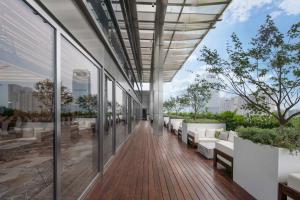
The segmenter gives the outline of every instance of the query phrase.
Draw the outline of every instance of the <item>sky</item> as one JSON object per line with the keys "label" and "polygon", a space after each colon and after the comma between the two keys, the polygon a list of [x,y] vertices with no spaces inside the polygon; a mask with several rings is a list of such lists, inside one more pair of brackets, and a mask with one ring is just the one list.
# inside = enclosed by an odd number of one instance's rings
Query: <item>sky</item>
{"label": "sky", "polygon": [[286,33],[292,24],[300,21],[300,0],[233,0],[223,15],[222,20],[216,23],[216,28],[209,31],[209,32],[175,76],[171,82],[164,84],[164,100],[168,99],[172,96],[174,97],[182,94],[189,84],[193,82],[196,74],[206,74],[206,65],[196,59],[200,56],[200,49],[206,46],[211,49],[216,49],[222,57],[225,53],[226,43],[230,42],[230,37],[233,32],[237,34],[241,41],[246,47],[251,38],[255,36],[259,28],[265,21],[267,15],[271,15],[278,28],[282,33]]}

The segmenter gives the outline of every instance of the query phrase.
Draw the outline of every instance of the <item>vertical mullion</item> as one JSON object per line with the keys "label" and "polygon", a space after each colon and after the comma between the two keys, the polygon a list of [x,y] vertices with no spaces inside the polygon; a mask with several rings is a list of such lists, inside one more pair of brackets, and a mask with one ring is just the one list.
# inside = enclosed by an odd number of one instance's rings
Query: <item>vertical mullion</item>
{"label": "vertical mullion", "polygon": [[56,30],[55,33],[55,71],[54,78],[55,84],[54,101],[55,111],[54,136],[54,190],[54,197],[56,200],[60,200],[61,198],[61,165],[61,151],[60,147],[61,135],[61,101],[60,97],[61,91],[61,39],[60,32]]}
{"label": "vertical mullion", "polygon": [[98,115],[100,119],[98,120],[99,126],[99,131],[98,144],[99,150],[98,148],[99,167],[98,169],[100,173],[103,173],[104,163],[104,148],[103,142],[104,134],[104,125],[105,119],[104,108],[104,104],[105,100],[104,99],[105,97],[104,92],[104,88],[105,80],[104,73],[102,68],[100,68],[99,71],[99,92],[98,90],[99,96],[99,105],[98,107],[99,113]]}
{"label": "vertical mullion", "polygon": [[116,101],[115,103],[116,95],[116,84],[114,80],[112,80],[112,107],[113,127],[112,126],[113,134],[112,132],[113,136],[113,154],[117,153],[116,152],[116,147],[117,149],[116,144],[116,116],[115,118],[116,110]]}

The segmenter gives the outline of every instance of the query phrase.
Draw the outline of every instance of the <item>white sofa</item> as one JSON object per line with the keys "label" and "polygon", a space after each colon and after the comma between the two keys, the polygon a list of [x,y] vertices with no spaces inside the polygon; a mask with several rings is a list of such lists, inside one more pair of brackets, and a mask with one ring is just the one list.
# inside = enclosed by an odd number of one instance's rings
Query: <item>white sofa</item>
{"label": "white sofa", "polygon": [[182,128],[182,123],[184,119],[170,119],[171,132],[175,132],[173,133],[178,134],[178,131],[181,126]]}
{"label": "white sofa", "polygon": [[[236,132],[232,131],[229,131],[227,140],[224,140],[222,139],[216,142],[214,156],[214,167],[216,168],[218,163],[229,170],[231,174],[232,177],[233,175],[233,169],[234,151],[234,138],[238,136]],[[222,134],[225,132],[221,133]]]}
{"label": "white sofa", "polygon": [[[300,173],[292,173],[290,174],[289,174],[287,182],[287,186],[290,188],[291,188],[299,193],[300,193]],[[290,200],[292,199],[288,197],[289,200]]]}
{"label": "white sofa", "polygon": [[182,136],[181,138],[184,143],[188,144],[188,140],[187,142],[189,131],[195,132],[198,129],[226,129],[226,124],[224,123],[195,123],[183,122],[182,125]]}
{"label": "white sofa", "polygon": [[232,157],[233,157],[234,147],[234,137],[237,137],[237,133],[233,131],[229,131],[228,134],[227,140],[221,139],[216,142],[216,149],[217,149],[222,152]]}
{"label": "white sofa", "polygon": [[223,131],[222,127],[221,129],[205,128],[200,128],[198,127],[188,131],[188,145],[190,145],[193,147],[194,147],[199,143],[216,142],[220,140],[215,137],[217,132]]}
{"label": "white sofa", "polygon": [[167,127],[169,122],[169,119],[171,118],[164,116],[164,126]]}

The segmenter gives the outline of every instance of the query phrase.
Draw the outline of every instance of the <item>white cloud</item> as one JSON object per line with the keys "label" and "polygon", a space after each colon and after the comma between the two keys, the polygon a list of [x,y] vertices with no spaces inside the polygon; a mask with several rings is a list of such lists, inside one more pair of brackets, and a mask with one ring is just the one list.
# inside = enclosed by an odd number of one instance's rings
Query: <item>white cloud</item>
{"label": "white cloud", "polygon": [[[234,0],[230,5],[228,9],[225,13],[224,15],[224,19],[225,19],[231,23],[239,22],[243,22],[248,20],[248,19],[251,15],[251,11],[255,9],[260,8],[273,2],[271,1],[273,0]],[[297,0],[296,0],[294,1],[299,1]]]}
{"label": "white cloud", "polygon": [[240,22],[244,22],[248,20],[251,16],[251,12],[255,9],[258,9],[263,7],[264,6],[270,5],[269,9],[270,8],[274,8],[275,10],[269,14],[274,18],[275,18],[283,14],[290,15],[296,15],[300,14],[300,0],[233,0],[229,7],[225,12],[224,15],[224,19],[228,21],[230,23]]}
{"label": "white cloud", "polygon": [[300,0],[283,0],[279,5],[279,7],[283,12],[284,10],[285,14],[290,15],[295,15],[300,14]]}
{"label": "white cloud", "polygon": [[164,83],[164,100],[166,100],[170,98],[171,97],[175,97],[182,94],[189,85],[193,83],[195,79],[197,74],[199,74],[204,75],[208,73],[206,70],[207,66],[205,66],[205,65],[198,68],[200,69],[194,72],[195,73],[187,72],[183,72],[185,73],[184,75],[180,74],[179,74],[174,78],[172,82],[166,83]]}
{"label": "white cloud", "polygon": [[273,20],[274,19],[278,17],[282,14],[282,11],[281,10],[278,10],[274,11],[270,14]]}

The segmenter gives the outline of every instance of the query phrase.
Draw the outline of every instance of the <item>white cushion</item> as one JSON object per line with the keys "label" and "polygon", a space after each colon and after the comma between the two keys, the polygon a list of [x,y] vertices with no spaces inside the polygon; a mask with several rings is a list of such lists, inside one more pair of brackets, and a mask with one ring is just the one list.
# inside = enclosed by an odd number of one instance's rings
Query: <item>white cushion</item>
{"label": "white cushion", "polygon": [[178,121],[175,121],[173,124],[173,129],[178,130],[180,126],[181,127],[182,126],[182,122]]}
{"label": "white cushion", "polygon": [[288,186],[300,192],[300,173],[292,173],[288,175],[288,178],[287,182]]}
{"label": "white cushion", "polygon": [[208,138],[204,137],[206,138],[200,138],[198,139],[198,143],[211,143],[219,141],[217,138]]}
{"label": "white cushion", "polygon": [[229,132],[225,131],[221,131],[219,137],[220,140],[224,140],[227,141],[228,139]]}
{"label": "white cushion", "polygon": [[194,141],[198,141],[200,137],[201,138],[205,138],[205,135],[206,129],[202,129],[198,128],[196,129],[192,130],[194,131],[189,131],[189,135],[193,136],[194,137]]}
{"label": "white cushion", "polygon": [[216,129],[206,129],[206,133],[205,133],[207,138],[215,138]]}
{"label": "white cushion", "polygon": [[232,142],[220,140],[221,141],[216,142],[216,149],[217,149],[222,152],[232,157],[233,157],[234,145]]}
{"label": "white cushion", "polygon": [[164,117],[164,122],[167,124],[169,121],[169,117]]}
{"label": "white cushion", "polygon": [[234,141],[234,137],[237,137],[237,133],[233,131],[229,131],[228,141],[233,143]]}

